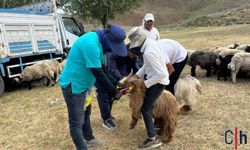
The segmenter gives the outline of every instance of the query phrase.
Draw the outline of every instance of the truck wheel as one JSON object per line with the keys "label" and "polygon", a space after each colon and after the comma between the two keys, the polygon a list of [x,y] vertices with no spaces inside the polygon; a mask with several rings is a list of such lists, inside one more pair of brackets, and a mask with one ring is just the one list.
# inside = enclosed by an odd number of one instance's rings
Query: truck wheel
{"label": "truck wheel", "polygon": [[1,75],[0,76],[0,97],[3,95],[5,87],[4,81]]}

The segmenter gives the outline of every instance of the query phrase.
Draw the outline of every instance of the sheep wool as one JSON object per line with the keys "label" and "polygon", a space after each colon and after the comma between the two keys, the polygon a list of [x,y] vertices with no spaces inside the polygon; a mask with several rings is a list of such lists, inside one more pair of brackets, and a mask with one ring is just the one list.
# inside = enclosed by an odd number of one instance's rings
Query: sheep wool
{"label": "sheep wool", "polygon": [[240,69],[243,71],[250,71],[250,53],[242,52],[238,52],[240,53],[237,53],[233,56],[231,61],[228,65],[228,69],[231,69],[231,74],[232,80],[235,84],[236,82],[236,76]]}
{"label": "sheep wool", "polygon": [[[152,111],[152,115],[155,120],[160,120],[159,125],[160,129],[158,134],[161,136],[162,142],[166,144],[170,142],[174,133],[175,129],[177,125],[177,115],[179,111],[179,109],[178,104],[174,95],[173,95],[168,91],[164,90],[158,99],[155,101],[154,106]],[[130,124],[130,129],[132,129],[136,126],[137,122],[141,117],[141,111],[140,111],[143,104],[145,94],[145,90],[141,89],[140,84],[143,81],[139,79],[131,78],[133,79],[127,79],[126,86],[131,88],[130,89],[130,100],[129,105],[132,110],[132,120]]]}
{"label": "sheep wool", "polygon": [[198,94],[201,94],[202,91],[201,90],[202,87],[200,81],[197,79],[189,75],[182,75],[177,81],[175,87],[175,96],[178,102],[182,104],[183,102],[184,104],[185,105],[190,106],[190,107],[194,105],[197,99]]}

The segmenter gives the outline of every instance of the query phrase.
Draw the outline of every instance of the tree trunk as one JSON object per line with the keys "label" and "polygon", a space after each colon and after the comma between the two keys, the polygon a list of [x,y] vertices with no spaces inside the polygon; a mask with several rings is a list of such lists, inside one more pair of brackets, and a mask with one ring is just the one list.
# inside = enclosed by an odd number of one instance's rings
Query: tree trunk
{"label": "tree trunk", "polygon": [[107,21],[107,14],[104,14],[102,20],[101,21],[104,29],[106,27]]}
{"label": "tree trunk", "polygon": [[103,28],[106,28],[107,23],[108,23],[109,9],[108,7],[106,10],[106,13],[103,14],[103,17],[101,21],[102,21]]}

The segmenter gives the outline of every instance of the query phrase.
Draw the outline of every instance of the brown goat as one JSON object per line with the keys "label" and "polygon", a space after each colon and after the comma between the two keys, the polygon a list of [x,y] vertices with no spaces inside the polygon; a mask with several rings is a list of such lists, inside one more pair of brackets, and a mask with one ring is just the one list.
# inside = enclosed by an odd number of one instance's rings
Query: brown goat
{"label": "brown goat", "polygon": [[[165,90],[164,90],[158,99],[155,101],[153,110],[152,111],[152,115],[155,120],[159,120],[159,128],[160,126],[159,134],[161,138],[163,143],[167,144],[168,143],[172,140],[172,136],[174,132],[177,125],[177,113],[179,112],[179,108],[175,97],[169,92]],[[125,83],[129,88],[128,92],[130,93],[130,99],[129,106],[131,107],[132,111],[132,120],[130,124],[130,129],[132,129],[136,126],[137,122],[141,117],[141,108],[143,104],[145,94],[145,90],[140,87],[140,83],[143,81],[141,79],[137,79],[133,76],[129,78],[127,78]]]}

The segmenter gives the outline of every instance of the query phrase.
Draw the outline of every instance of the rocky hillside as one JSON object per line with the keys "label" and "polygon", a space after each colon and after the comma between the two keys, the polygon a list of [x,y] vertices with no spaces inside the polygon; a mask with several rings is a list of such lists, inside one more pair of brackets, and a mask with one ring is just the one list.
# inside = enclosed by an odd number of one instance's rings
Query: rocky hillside
{"label": "rocky hillside", "polygon": [[142,21],[143,17],[145,13],[149,12],[154,14],[156,19],[156,25],[161,25],[174,26],[178,25],[179,26],[209,26],[218,25],[245,24],[250,24],[250,0],[146,0],[144,4],[143,4],[137,9],[127,13],[128,14],[116,17],[115,21],[125,25],[140,25]]}

